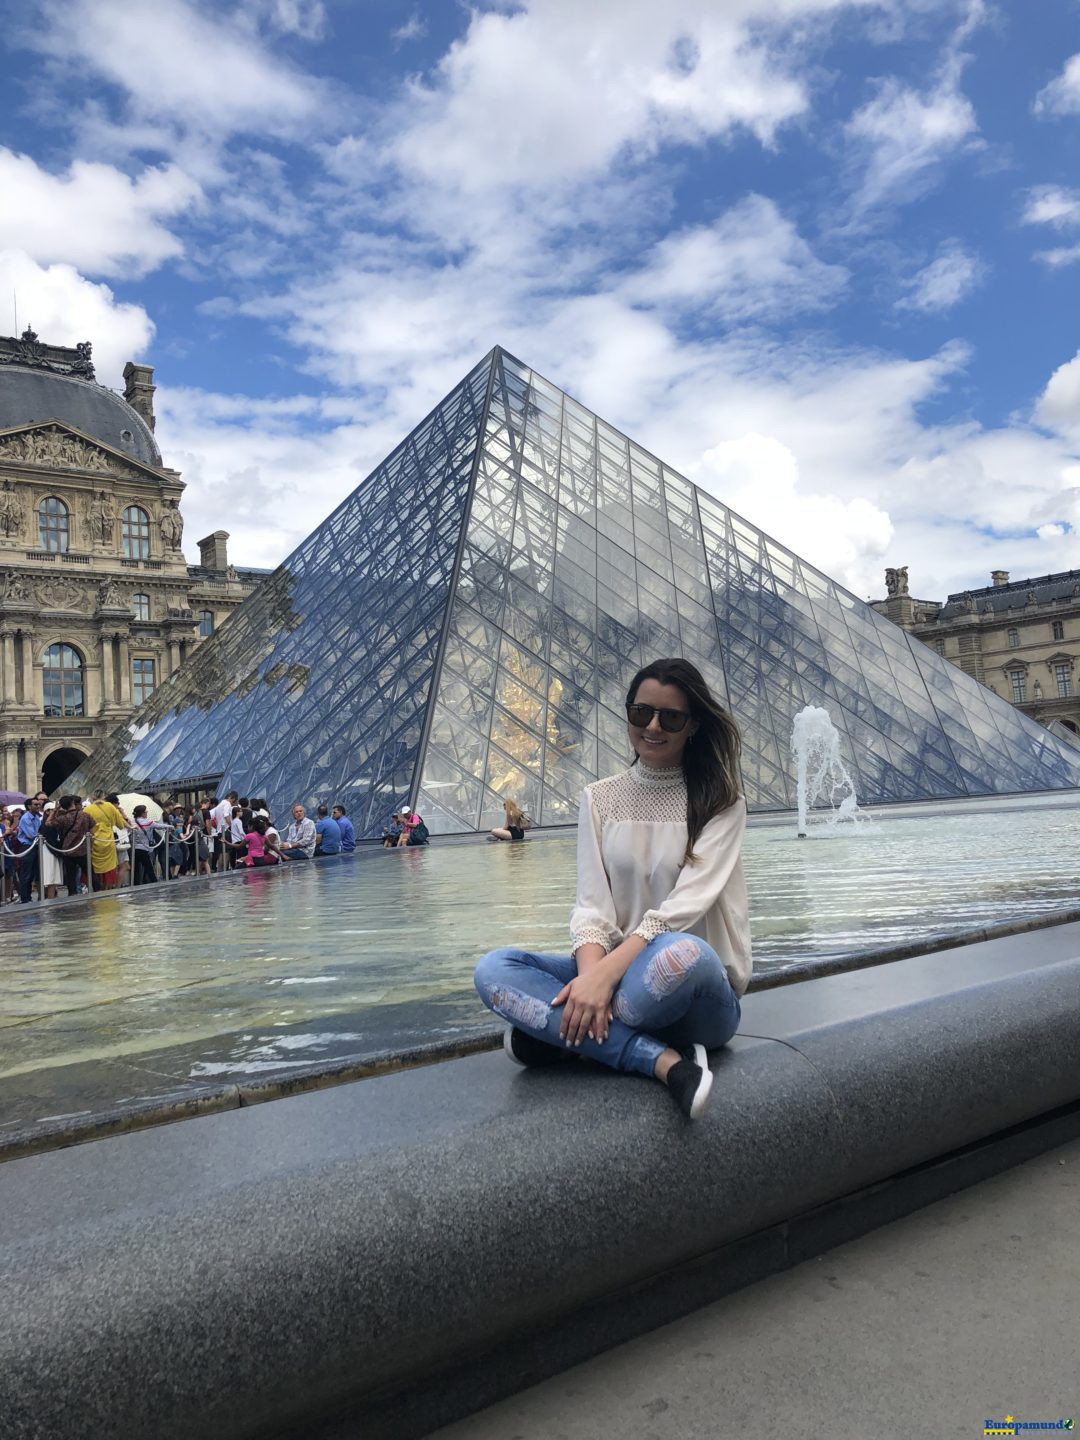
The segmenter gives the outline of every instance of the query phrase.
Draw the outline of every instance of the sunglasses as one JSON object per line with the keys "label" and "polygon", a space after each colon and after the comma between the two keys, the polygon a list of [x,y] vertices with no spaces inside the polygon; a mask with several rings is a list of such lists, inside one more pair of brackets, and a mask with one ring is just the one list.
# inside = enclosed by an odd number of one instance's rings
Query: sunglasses
{"label": "sunglasses", "polygon": [[675,709],[660,709],[644,704],[627,704],[626,709],[628,721],[634,727],[645,729],[650,725],[654,715],[658,715],[661,729],[670,733],[678,733],[684,729],[690,717],[689,712]]}

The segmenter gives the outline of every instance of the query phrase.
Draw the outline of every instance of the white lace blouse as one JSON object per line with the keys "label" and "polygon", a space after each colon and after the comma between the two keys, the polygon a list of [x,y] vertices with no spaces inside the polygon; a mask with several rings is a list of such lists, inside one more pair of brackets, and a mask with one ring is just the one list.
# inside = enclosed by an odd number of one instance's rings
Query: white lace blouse
{"label": "white lace blouse", "polygon": [[687,835],[687,793],[682,769],[654,770],[637,763],[624,773],[589,785],[582,794],[578,836],[578,898],[570,923],[574,952],[582,945],[596,942],[609,952],[631,933],[649,940],[666,931],[694,933],[706,941],[721,958],[736,994],[745,993],[752,964],[746,885],[741,860],[741,844],[746,825],[746,806],[742,799],[707,822],[695,844],[696,864],[682,865]]}

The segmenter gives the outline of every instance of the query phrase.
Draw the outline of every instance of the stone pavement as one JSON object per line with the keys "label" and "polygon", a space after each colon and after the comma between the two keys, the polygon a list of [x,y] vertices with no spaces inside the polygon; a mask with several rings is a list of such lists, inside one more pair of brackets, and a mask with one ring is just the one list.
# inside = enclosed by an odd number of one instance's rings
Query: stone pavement
{"label": "stone pavement", "polygon": [[438,1440],[590,1440],[602,1434],[625,1440],[712,1440],[716,1437],[767,1440],[955,1440],[982,1435],[985,1420],[1011,1416],[1023,1421],[1080,1420],[1080,1140],[1059,1148],[587,1362],[437,1433]]}

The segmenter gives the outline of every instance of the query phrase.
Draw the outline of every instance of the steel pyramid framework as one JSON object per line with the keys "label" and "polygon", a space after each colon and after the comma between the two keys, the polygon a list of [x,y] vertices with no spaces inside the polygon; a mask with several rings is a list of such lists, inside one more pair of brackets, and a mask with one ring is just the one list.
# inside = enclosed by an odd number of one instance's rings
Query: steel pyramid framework
{"label": "steel pyramid framework", "polygon": [[227,788],[268,797],[278,816],[295,800],[345,803],[359,834],[377,835],[396,804],[411,797],[435,834],[483,829],[502,819],[502,796],[512,796],[541,826],[573,822],[582,786],[629,763],[623,707],[627,683],[639,665],[662,655],[685,655],[696,663],[742,727],[744,792],[752,809],[789,809],[795,802],[789,745],[793,716],[808,703],[829,710],[862,801],[891,802],[1066,788],[1080,784],[1080,754],[907,634],[497,347],[71,779],[74,788],[142,789],[164,780],[218,774]]}

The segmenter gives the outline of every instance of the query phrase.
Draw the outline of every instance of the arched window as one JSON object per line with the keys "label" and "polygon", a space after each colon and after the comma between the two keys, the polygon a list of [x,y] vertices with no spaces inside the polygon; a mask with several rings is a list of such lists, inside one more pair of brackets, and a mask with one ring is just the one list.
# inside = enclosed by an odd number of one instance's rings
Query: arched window
{"label": "arched window", "polygon": [[150,521],[147,512],[138,506],[129,506],[124,509],[122,516],[122,553],[125,558],[136,559],[147,559],[150,555]]}
{"label": "arched window", "polygon": [[40,549],[53,553],[67,553],[69,547],[70,519],[68,506],[58,497],[47,497],[40,502],[38,508],[39,534]]}
{"label": "arched window", "polygon": [[208,638],[213,634],[214,628],[214,616],[212,611],[208,610],[204,610],[199,613],[199,635],[203,638]]}
{"label": "arched window", "polygon": [[83,665],[82,657],[71,645],[57,643],[52,645],[46,650],[43,661],[44,714],[46,718],[61,718],[85,715],[84,702]]}
{"label": "arched window", "polygon": [[132,605],[133,619],[141,621],[150,621],[150,597],[144,593],[135,593],[132,597]]}

